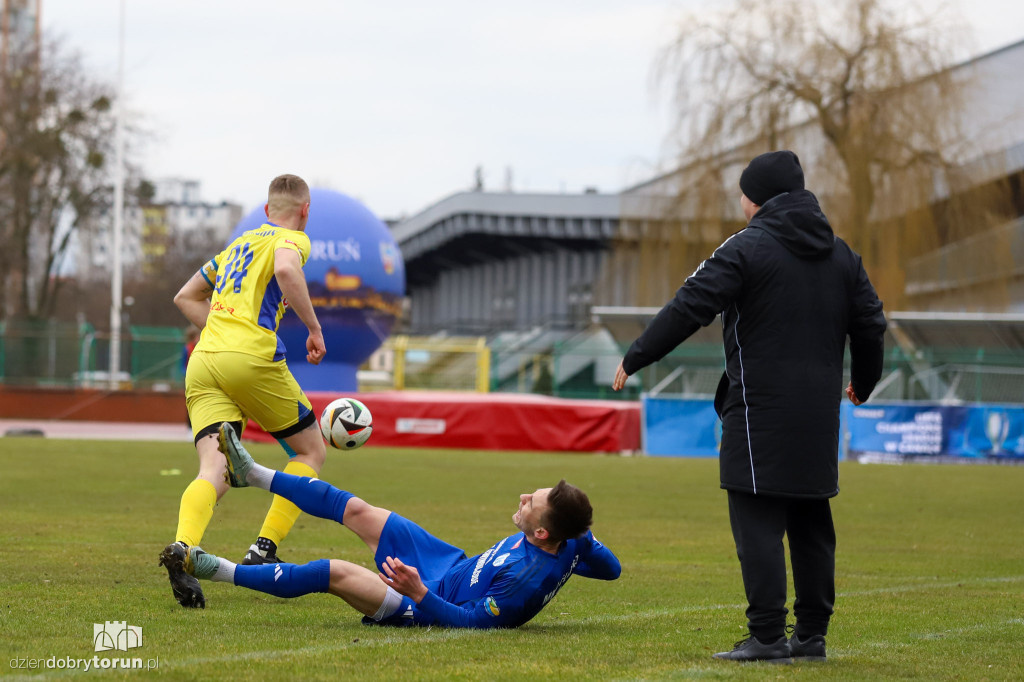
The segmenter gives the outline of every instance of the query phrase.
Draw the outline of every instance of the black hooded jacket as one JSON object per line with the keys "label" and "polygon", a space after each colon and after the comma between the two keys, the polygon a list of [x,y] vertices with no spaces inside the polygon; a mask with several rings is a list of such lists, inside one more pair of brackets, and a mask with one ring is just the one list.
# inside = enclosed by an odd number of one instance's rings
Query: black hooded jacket
{"label": "black hooded jacket", "polygon": [[842,393],[844,346],[850,338],[852,384],[859,399],[867,399],[881,375],[886,324],[881,303],[863,268],[860,256],[834,234],[813,193],[800,190],[773,197],[760,208],[746,228],[729,237],[687,280],[625,354],[622,368],[630,375],[661,358],[721,313],[727,367],[714,402],[724,424],[720,456],[721,486],[726,489],[771,496],[827,498],[838,494],[839,407]]}

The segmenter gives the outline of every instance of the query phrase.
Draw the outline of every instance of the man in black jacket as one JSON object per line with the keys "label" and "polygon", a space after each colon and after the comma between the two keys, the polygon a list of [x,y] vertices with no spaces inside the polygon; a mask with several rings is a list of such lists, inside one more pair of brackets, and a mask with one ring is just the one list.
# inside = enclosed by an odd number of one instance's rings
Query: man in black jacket
{"label": "man in black jacket", "polygon": [[[727,490],[731,523],[746,592],[749,637],[714,658],[743,661],[764,660],[787,663],[794,658],[825,660],[825,637],[834,602],[835,537],[829,499],[838,493],[839,409],[846,338],[850,338],[851,380],[845,393],[856,405],[867,399],[881,375],[886,324],[879,299],[864,270],[859,255],[834,234],[814,195],[805,189],[803,173],[795,153],[780,150],[755,157],[740,177],[741,205],[749,225],[726,240],[688,279],[626,352],[612,385],[618,391],[630,375],[658,360],[721,313],[727,365],[714,402],[723,424],[720,458],[721,487]],[[795,590],[795,634],[786,639],[786,571],[783,537],[788,535]]]}

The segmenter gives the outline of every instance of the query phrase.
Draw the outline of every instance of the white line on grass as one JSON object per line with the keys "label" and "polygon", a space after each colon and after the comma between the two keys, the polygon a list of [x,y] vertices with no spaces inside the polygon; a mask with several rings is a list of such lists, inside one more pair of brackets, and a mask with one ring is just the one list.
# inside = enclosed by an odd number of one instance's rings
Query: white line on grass
{"label": "white line on grass", "polygon": [[836,596],[851,597],[866,596],[880,594],[900,593],[914,591],[922,589],[934,589],[951,588],[969,584],[982,584],[995,583],[1018,582],[1024,580],[1024,576],[1003,576],[999,577],[980,578],[943,583],[921,583],[901,586],[878,588],[841,593]]}
{"label": "white line on grass", "polygon": [[[196,666],[243,661],[265,661],[296,656],[329,654],[349,649],[407,644],[418,641],[427,642],[447,641],[491,635],[496,631],[466,630],[440,628],[404,629],[370,639],[359,638],[326,644],[289,649],[245,652],[212,657],[204,657],[161,662],[160,670],[187,668]],[[615,615],[591,616],[573,620],[571,624],[605,624],[639,620],[647,620],[694,612],[745,608],[747,604],[704,604]],[[1019,582],[1024,581],[1024,575],[982,578],[942,583],[926,583],[842,592],[839,597],[848,598],[952,588],[965,585]],[[942,634],[984,630],[1009,624],[1024,624],[1024,619],[1012,619],[1001,623],[980,624],[956,630],[945,630],[940,633],[919,633],[914,637],[923,638]],[[76,671],[61,671],[51,674],[5,676],[5,681],[18,682],[76,675]],[[389,631],[388,627],[366,626],[373,632]],[[843,652],[848,655],[858,652]]]}
{"label": "white line on grass", "polygon": [[[919,639],[940,639],[948,636],[964,634],[991,629],[990,624],[977,624],[974,625],[956,628],[949,628],[937,632],[919,633],[912,634],[912,636]],[[999,623],[998,625],[1024,625],[1024,619],[1016,618]]]}
{"label": "white line on grass", "polygon": [[[354,644],[349,641],[281,651],[250,652],[198,659],[179,660],[169,666],[175,668],[243,660],[265,660],[303,654],[318,654],[335,652],[349,648],[409,643],[410,639],[407,630],[405,635],[399,637],[392,635],[360,641]],[[747,604],[708,604],[656,610],[610,616],[590,616],[573,620],[574,624],[603,624],[627,621],[655,619],[682,613],[745,608]],[[983,578],[946,583],[925,583],[840,593],[840,597],[851,598],[876,595],[882,593],[898,593],[924,590],[945,589],[967,584],[982,584],[998,582],[1024,582],[1024,575],[1014,576]],[[426,633],[430,632],[429,641],[462,639],[470,635],[490,634],[495,631],[463,630],[434,628],[420,631],[422,635],[416,639],[427,641]]]}
{"label": "white line on grass", "polygon": [[[847,598],[853,598],[883,594],[894,594],[925,590],[954,588],[962,585],[1015,582],[1024,581],[1024,575],[982,578],[945,583],[927,583],[852,591],[838,593],[836,597]],[[670,616],[685,613],[731,609],[745,609],[747,604],[737,603],[733,604],[701,604],[611,616],[587,616],[575,622],[588,623],[615,622],[655,617]]]}
{"label": "white line on grass", "polygon": [[[907,636],[912,639],[923,640],[935,640],[944,639],[951,636],[987,631],[1010,625],[1024,625],[1024,619],[1017,618],[995,623],[981,623],[965,627],[945,629],[937,632],[911,633]],[[869,647],[890,649],[897,648],[903,649],[919,645],[910,641],[894,642],[890,641],[861,642]],[[854,649],[848,648],[843,650],[842,657],[871,656],[871,652],[864,649]]]}

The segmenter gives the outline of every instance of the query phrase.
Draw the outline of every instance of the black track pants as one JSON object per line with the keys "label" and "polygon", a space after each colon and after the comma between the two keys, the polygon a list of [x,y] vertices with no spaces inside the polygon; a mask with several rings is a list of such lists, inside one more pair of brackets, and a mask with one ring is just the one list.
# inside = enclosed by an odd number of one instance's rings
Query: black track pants
{"label": "black track pants", "polygon": [[826,634],[835,599],[835,533],[828,499],[813,500],[771,497],[728,491],[730,521],[740,563],[748,607],[746,613],[750,632],[762,642],[774,641],[784,634],[786,622],[786,568],[783,537],[788,536],[796,597],[794,604],[798,635],[804,638],[813,634]]}

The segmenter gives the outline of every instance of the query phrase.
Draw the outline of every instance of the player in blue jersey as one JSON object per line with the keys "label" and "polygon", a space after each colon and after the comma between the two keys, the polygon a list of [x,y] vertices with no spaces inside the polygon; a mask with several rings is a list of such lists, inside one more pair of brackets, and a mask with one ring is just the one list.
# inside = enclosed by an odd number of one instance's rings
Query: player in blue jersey
{"label": "player in blue jersey", "polygon": [[622,569],[616,556],[591,534],[592,508],[585,493],[562,480],[556,486],[522,495],[512,521],[520,531],[503,539],[481,554],[468,559],[464,551],[436,538],[412,522],[320,480],[277,472],[254,462],[238,440],[233,429],[226,423],[220,433],[220,446],[227,459],[229,483],[234,487],[256,486],[287,498],[308,514],[338,521],[349,528],[372,550],[379,573],[348,561],[323,559],[305,564],[236,565],[191,546],[175,555],[184,571],[198,578],[231,583],[284,598],[325,591],[340,597],[366,617],[363,622],[387,625],[436,625],[471,628],[518,627],[533,618],[556,594],[572,574],[609,581],[618,578]]}

